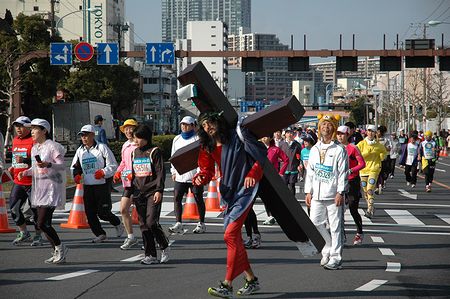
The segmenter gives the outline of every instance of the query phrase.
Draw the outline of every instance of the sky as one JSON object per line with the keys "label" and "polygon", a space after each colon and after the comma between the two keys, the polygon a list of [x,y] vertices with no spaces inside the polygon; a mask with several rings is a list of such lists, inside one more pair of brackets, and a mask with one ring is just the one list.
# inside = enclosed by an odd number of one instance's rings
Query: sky
{"label": "sky", "polygon": [[[355,49],[383,49],[383,34],[386,34],[386,49],[395,49],[396,34],[399,34],[400,41],[409,38],[423,38],[423,26],[417,26],[418,23],[424,24],[431,20],[444,21],[450,23],[450,0],[252,0],[252,32],[276,34],[284,45],[291,45],[291,35],[294,35],[294,49],[303,49],[303,34],[307,35],[307,50],[331,49],[339,49],[339,34],[343,35],[343,49],[352,49],[352,34],[355,34]],[[161,0],[126,0],[125,12],[127,20],[135,24],[135,43],[161,42]],[[442,24],[437,26],[427,28],[427,38],[436,38],[436,44],[441,45],[441,33],[445,33],[445,43],[450,45],[450,24]]]}

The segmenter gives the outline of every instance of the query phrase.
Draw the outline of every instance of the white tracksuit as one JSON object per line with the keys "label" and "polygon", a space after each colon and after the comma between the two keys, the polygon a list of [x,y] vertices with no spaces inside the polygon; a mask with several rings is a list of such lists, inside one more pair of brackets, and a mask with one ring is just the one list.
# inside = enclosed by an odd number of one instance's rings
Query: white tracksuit
{"label": "white tracksuit", "polygon": [[[340,206],[336,206],[335,201],[335,197],[337,193],[345,192],[347,187],[348,159],[347,153],[344,147],[336,141],[329,144],[325,144],[320,141],[311,148],[305,181],[305,193],[310,193],[312,197],[310,215],[311,220],[320,232],[326,243],[322,251],[322,256],[330,258],[330,263],[335,262],[340,262],[342,258],[341,254],[343,246],[343,223],[344,203]],[[326,223],[329,223],[330,228],[329,232],[326,228]],[[323,154],[321,158],[321,150]]]}

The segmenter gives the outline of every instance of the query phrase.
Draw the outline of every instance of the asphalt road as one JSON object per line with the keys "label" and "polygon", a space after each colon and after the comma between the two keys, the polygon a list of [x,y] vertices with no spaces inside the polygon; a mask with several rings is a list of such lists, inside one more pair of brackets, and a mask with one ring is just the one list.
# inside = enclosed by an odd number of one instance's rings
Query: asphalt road
{"label": "asphalt road", "polygon": [[[247,250],[254,271],[260,281],[262,290],[250,298],[417,298],[450,298],[450,158],[445,158],[438,164],[432,193],[425,193],[423,179],[420,178],[415,189],[406,186],[402,170],[398,169],[395,178],[388,181],[388,188],[375,200],[376,212],[372,221],[364,218],[364,240],[361,246],[350,245],[356,229],[347,211],[346,216],[346,231],[348,239],[343,254],[343,269],[336,271],[325,270],[319,266],[320,255],[304,258],[299,252],[293,242],[289,241],[278,226],[263,226],[261,221],[266,218],[260,200],[255,205],[262,235],[262,248]],[[92,236],[90,230],[61,229],[58,224],[67,220],[71,203],[66,210],[55,214],[54,223],[62,240],[70,249],[66,265],[47,265],[42,261],[50,256],[50,247],[48,243],[40,247],[10,245],[15,234],[0,234],[0,297],[6,298],[210,298],[206,289],[224,278],[226,251],[224,242],[221,215],[212,213],[207,216],[207,233],[199,235],[192,234],[195,223],[187,223],[188,234],[171,236],[170,263],[162,265],[140,265],[137,257],[144,252],[138,248],[126,251],[118,249],[124,238],[109,237],[104,244],[90,244]],[[168,178],[161,221],[165,229],[174,222],[171,185]],[[117,213],[120,194],[113,192],[113,210]],[[240,277],[233,282],[235,293],[242,285],[244,280]],[[108,224],[103,224],[110,236],[114,236],[114,229]],[[297,196],[303,206],[302,196]],[[134,228],[139,236],[138,226]]]}

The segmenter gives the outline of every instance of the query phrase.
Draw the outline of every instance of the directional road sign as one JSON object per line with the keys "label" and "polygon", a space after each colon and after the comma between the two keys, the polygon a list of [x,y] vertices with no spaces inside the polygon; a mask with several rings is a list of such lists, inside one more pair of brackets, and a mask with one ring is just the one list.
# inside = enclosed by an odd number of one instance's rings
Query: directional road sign
{"label": "directional road sign", "polygon": [[175,60],[175,52],[173,43],[146,43],[146,64],[155,65],[170,65],[174,64]]}
{"label": "directional road sign", "polygon": [[86,42],[80,42],[75,46],[74,53],[76,58],[81,61],[88,61],[92,58],[94,54],[94,50],[91,44],[90,44]]}
{"label": "directional road sign", "polygon": [[50,48],[50,64],[53,65],[72,65],[72,44],[70,43],[51,43]]}
{"label": "directional road sign", "polygon": [[118,43],[97,43],[97,64],[100,65],[115,65],[119,64],[119,48]]}

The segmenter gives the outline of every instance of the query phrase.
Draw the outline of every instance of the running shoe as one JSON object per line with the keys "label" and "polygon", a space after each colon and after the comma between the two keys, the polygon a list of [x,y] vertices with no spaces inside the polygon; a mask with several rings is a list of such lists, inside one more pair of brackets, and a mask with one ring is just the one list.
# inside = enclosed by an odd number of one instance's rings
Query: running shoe
{"label": "running shoe", "polygon": [[410,186],[410,182],[407,182],[406,185],[409,186]]}
{"label": "running shoe", "polygon": [[431,185],[427,185],[426,188],[426,192],[431,192]]}
{"label": "running shoe", "polygon": [[43,240],[41,236],[42,235],[35,235],[32,241],[31,246],[39,246],[43,245]]}
{"label": "running shoe", "polygon": [[369,211],[366,211],[364,215],[366,218],[371,219],[373,216],[373,212]]}
{"label": "running shoe", "polygon": [[124,228],[123,224],[118,224],[120,225],[115,226],[116,234],[117,237],[121,237],[122,236],[124,232]]}
{"label": "running shoe", "polygon": [[18,245],[24,242],[32,241],[31,240],[31,236],[30,232],[26,231],[24,232],[20,231],[17,236],[16,239],[13,240],[12,244],[14,245]]}
{"label": "running shoe", "polygon": [[167,263],[169,260],[169,247],[167,247],[167,248],[161,251],[161,256],[160,263]]}
{"label": "running shoe", "polygon": [[321,265],[322,267],[326,265],[327,263],[328,265],[329,260],[329,256],[323,256],[321,259],[320,263],[320,267]]}
{"label": "running shoe", "polygon": [[233,298],[233,290],[232,286],[230,286],[220,281],[218,287],[210,287],[208,290],[208,294],[209,294],[216,297],[225,298]]}
{"label": "running shoe", "polygon": [[268,217],[263,223],[263,225],[272,225],[276,223],[276,221],[274,217],[272,216]]}
{"label": "running shoe", "polygon": [[342,268],[342,261],[331,261],[325,265],[324,268],[328,270],[338,270]]}
{"label": "running shoe", "polygon": [[200,234],[204,233],[206,230],[206,226],[203,222],[199,222],[195,228],[193,229],[193,233]]}
{"label": "running shoe", "polygon": [[102,234],[103,235],[100,235],[92,239],[92,243],[100,243],[104,242],[107,238],[106,235]]}
{"label": "running shoe", "polygon": [[133,238],[126,238],[124,242],[120,247],[123,250],[127,250],[131,248],[139,243],[137,238],[135,237]]}
{"label": "running shoe", "polygon": [[53,250],[52,255],[52,256],[44,261],[46,264],[53,264],[53,262],[55,258],[56,250]]}
{"label": "running shoe", "polygon": [[176,224],[168,229],[170,233],[175,234],[182,234],[184,233],[183,226],[181,222],[177,222]]}
{"label": "running shoe", "polygon": [[249,281],[246,278],[244,286],[237,291],[237,294],[242,296],[246,295],[250,295],[255,293],[256,291],[260,290],[260,285],[257,277],[254,277],[253,279]]}
{"label": "running shoe", "polygon": [[252,237],[248,237],[246,241],[244,243],[244,247],[248,249],[251,248],[252,248],[253,241]]}
{"label": "running shoe", "polygon": [[145,256],[145,258],[144,258],[139,262],[142,264],[149,265],[153,264],[157,264],[159,263],[156,257],[150,256]]}
{"label": "running shoe", "polygon": [[58,250],[59,249],[55,249],[55,253],[53,261],[54,264],[58,264],[65,263],[66,258],[68,250],[68,248],[63,244],[61,244],[61,248]]}
{"label": "running shoe", "polygon": [[260,247],[261,245],[261,235],[259,234],[254,234],[252,239],[252,243],[251,247],[256,249]]}
{"label": "running shoe", "polygon": [[415,184],[411,184],[411,188],[415,188],[416,185]]}
{"label": "running shoe", "polygon": [[364,235],[360,234],[357,233],[354,238],[353,243],[353,245],[360,245],[362,244],[363,236]]}
{"label": "running shoe", "polygon": [[393,177],[395,176],[391,174],[389,177],[391,179],[395,178]]}

